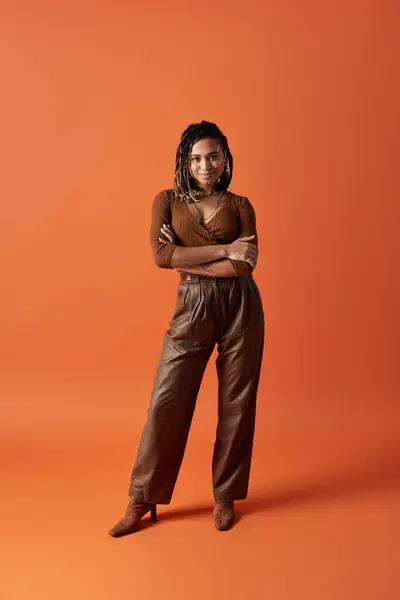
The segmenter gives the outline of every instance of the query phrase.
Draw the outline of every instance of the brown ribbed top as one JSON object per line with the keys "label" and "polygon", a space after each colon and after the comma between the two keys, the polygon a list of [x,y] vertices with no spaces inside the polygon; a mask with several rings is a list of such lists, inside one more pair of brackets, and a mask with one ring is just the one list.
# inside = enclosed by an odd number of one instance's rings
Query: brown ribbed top
{"label": "brown ribbed top", "polygon": [[[153,202],[152,211],[152,219],[150,231],[150,241],[154,258],[158,267],[171,269],[171,261],[174,251],[177,246],[195,247],[219,244],[230,244],[239,237],[244,237],[255,235],[254,243],[258,246],[255,212],[249,200],[245,197],[226,191],[225,199],[218,211],[205,225],[191,212],[187,204],[176,196],[174,190],[170,189],[158,193]],[[177,245],[159,242],[161,226],[165,224],[171,225],[179,241]],[[231,261],[239,276],[250,275],[253,269],[249,263],[242,261]]]}

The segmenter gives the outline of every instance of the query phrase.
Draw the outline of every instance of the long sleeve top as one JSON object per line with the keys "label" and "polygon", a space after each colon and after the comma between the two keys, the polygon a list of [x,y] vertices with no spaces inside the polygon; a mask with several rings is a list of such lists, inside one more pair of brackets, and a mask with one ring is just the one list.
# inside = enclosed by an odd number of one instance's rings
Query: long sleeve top
{"label": "long sleeve top", "polygon": [[[152,209],[152,218],[150,230],[150,242],[153,256],[157,266],[161,268],[172,269],[171,260],[176,246],[196,247],[220,244],[230,244],[240,237],[255,236],[253,243],[258,246],[255,213],[250,201],[245,197],[226,191],[226,200],[212,218],[204,225],[189,209],[187,203],[176,196],[173,188],[158,193],[154,199]],[[171,225],[178,239],[178,244],[164,243],[159,241],[161,227],[165,224]],[[231,261],[235,268],[238,276],[250,275],[253,270],[252,266],[244,261]]]}

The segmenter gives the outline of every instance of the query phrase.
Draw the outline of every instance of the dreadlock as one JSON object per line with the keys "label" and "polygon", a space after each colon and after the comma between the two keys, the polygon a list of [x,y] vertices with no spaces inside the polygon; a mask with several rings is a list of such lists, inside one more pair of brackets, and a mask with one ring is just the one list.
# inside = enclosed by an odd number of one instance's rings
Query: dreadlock
{"label": "dreadlock", "polygon": [[200,123],[191,124],[182,134],[180,143],[177,149],[176,156],[174,184],[174,190],[181,200],[190,203],[198,201],[202,194],[194,179],[191,175],[189,167],[189,156],[192,146],[201,139],[208,138],[212,138],[216,140],[220,143],[225,154],[225,163],[224,170],[216,185],[216,190],[222,192],[227,190],[232,179],[233,163],[233,158],[229,149],[227,138],[223,134],[216,124],[204,120]]}

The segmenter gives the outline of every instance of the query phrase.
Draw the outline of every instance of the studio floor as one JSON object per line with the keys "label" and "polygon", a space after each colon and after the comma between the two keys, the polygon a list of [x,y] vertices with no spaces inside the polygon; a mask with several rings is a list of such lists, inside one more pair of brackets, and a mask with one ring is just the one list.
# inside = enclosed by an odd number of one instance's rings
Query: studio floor
{"label": "studio floor", "polygon": [[200,409],[199,418],[195,419],[182,468],[171,505],[159,507],[159,521],[153,525],[146,516],[139,532],[117,540],[108,536],[108,530],[123,514],[127,501],[127,487],[140,433],[138,426],[124,418],[119,430],[110,434],[106,420],[95,422],[91,431],[82,427],[73,433],[69,423],[35,439],[32,431],[19,440],[3,436],[2,467],[2,599],[7,600],[71,600],[152,599],[229,600],[242,598],[284,600],[394,600],[398,598],[399,568],[398,547],[400,495],[398,465],[399,449],[395,441],[395,424],[386,418],[372,424],[372,419],[352,420],[340,424],[332,418],[321,428],[310,426],[310,418],[285,419],[260,411],[256,436],[249,499],[237,504],[238,522],[232,530],[220,533],[213,528],[210,467],[212,448],[212,425],[203,419],[206,413]]}

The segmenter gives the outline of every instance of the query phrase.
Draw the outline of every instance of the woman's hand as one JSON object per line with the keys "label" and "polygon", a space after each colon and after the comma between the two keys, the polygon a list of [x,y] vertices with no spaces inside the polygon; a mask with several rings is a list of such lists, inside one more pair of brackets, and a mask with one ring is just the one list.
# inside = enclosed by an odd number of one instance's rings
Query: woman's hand
{"label": "woman's hand", "polygon": [[163,225],[160,231],[161,231],[161,235],[165,237],[161,238],[160,236],[159,240],[160,242],[167,243],[169,242],[175,245],[179,244],[178,243],[178,239],[174,231],[171,226],[167,224],[168,225]]}
{"label": "woman's hand", "polygon": [[257,263],[258,257],[258,249],[256,245],[250,241],[255,238],[254,234],[253,236],[240,238],[235,241],[227,246],[227,258],[238,261],[244,261],[250,264],[254,269]]}

